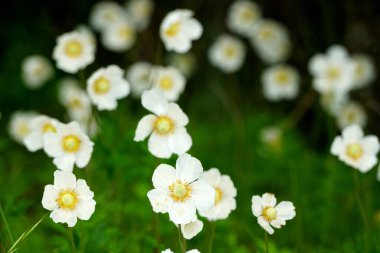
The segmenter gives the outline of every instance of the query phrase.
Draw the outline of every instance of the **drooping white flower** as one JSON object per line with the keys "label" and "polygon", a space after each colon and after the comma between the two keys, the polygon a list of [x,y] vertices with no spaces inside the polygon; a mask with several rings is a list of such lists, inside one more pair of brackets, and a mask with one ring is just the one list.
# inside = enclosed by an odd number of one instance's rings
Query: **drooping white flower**
{"label": "drooping white flower", "polygon": [[197,218],[196,211],[205,211],[211,208],[214,204],[215,192],[213,188],[204,181],[199,179],[202,175],[203,169],[201,162],[188,154],[185,154],[178,157],[176,164],[176,168],[166,164],[162,164],[157,167],[153,174],[152,180],[155,189],[149,191],[147,195],[153,208],[153,211],[157,213],[168,213],[170,220],[176,224],[187,224],[196,220]]}
{"label": "drooping white flower", "polygon": [[[195,249],[191,250],[190,250],[185,253],[199,253],[201,252]],[[172,249],[167,249],[161,252],[164,253],[174,253],[174,252],[170,250]]]}
{"label": "drooping white flower", "polygon": [[254,33],[257,28],[258,22],[261,18],[262,14],[259,6],[255,3],[250,1],[244,0],[236,0],[230,7],[228,11],[227,21],[227,25],[230,30],[242,36],[246,37],[250,37]]}
{"label": "drooping white flower", "polygon": [[150,135],[148,143],[148,150],[155,156],[161,158],[170,158],[173,153],[180,155],[186,153],[192,145],[192,139],[185,127],[188,123],[188,118],[177,104],[173,103],[168,103],[160,91],[153,89],[154,90],[144,91],[142,98],[142,106],[153,113],[145,116],[139,121],[134,138],[135,141],[141,141]]}
{"label": "drooping white flower", "polygon": [[360,88],[364,87],[368,85],[374,80],[376,76],[376,72],[373,60],[370,56],[363,54],[354,54],[353,56],[352,54],[352,59],[354,66],[354,88]]}
{"label": "drooping white flower", "polygon": [[281,62],[285,61],[288,57],[290,53],[291,48],[291,44],[288,31],[283,25],[273,20],[260,20],[257,26],[256,32],[254,34],[251,38],[251,43],[259,57],[267,64],[272,64]]}
{"label": "drooping white flower", "polygon": [[181,93],[185,90],[186,80],[182,73],[177,69],[173,67],[163,67],[159,66],[154,69],[153,88],[159,90],[162,92],[166,100],[171,101],[177,101]]}
{"label": "drooping white flower", "polygon": [[166,50],[170,51],[174,51],[178,53],[184,53],[190,50],[192,45],[192,41],[200,38],[203,32],[203,28],[199,21],[193,18],[193,12],[189,10],[183,9],[178,9],[168,13],[162,22],[160,28],[160,36],[165,46]]}
{"label": "drooping white flower", "polygon": [[344,47],[337,45],[335,45],[330,47],[325,55],[321,54],[318,54],[312,57],[309,63],[309,70],[313,77],[313,85],[316,90],[321,93],[331,92],[340,93],[346,93],[353,88],[354,74],[354,65],[348,53]]}
{"label": "drooping white flower", "polygon": [[214,206],[210,210],[202,211],[201,210],[200,215],[207,218],[208,220],[213,221],[217,220],[226,219],[232,211],[236,209],[236,199],[237,191],[231,179],[228,175],[221,175],[220,171],[215,168],[211,168],[210,170],[206,171],[202,174],[201,179],[207,183],[214,188],[215,192]]}
{"label": "drooping white flower", "polygon": [[285,225],[287,220],[293,219],[296,215],[295,208],[292,202],[288,201],[283,201],[278,204],[276,199],[274,195],[269,193],[266,193],[261,196],[256,195],[252,197],[252,212],[257,218],[259,225],[270,234],[274,234],[274,230],[272,227],[276,228],[280,228]]}
{"label": "drooping white flower", "polygon": [[143,92],[143,91],[151,89],[153,81],[153,65],[147,62],[137,62],[130,66],[127,71],[126,77],[131,86],[131,95],[136,98],[140,98]]}
{"label": "drooping white flower", "polygon": [[102,32],[108,28],[109,26],[118,21],[125,18],[127,14],[126,15],[126,10],[116,2],[108,1],[102,1],[97,3],[93,6],[93,7],[90,14],[90,25],[96,30],[100,32]]}
{"label": "drooping white flower", "polygon": [[77,73],[80,69],[84,69],[85,67],[93,62],[95,57],[95,46],[92,42],[90,38],[86,33],[79,31],[73,31],[59,36],[57,39],[57,43],[54,49],[53,53],[53,57],[57,64],[57,68],[72,74]]}
{"label": "drooping white flower", "polygon": [[74,121],[68,124],[64,124],[58,123],[56,126],[56,132],[50,132],[45,134],[44,143],[44,149],[47,155],[53,158],[53,162],[57,167],[59,169],[65,171],[73,171],[74,164],[79,168],[84,168],[89,163],[93,150],[93,146],[94,144],[89,138],[83,131],[78,123]]}
{"label": "drooping white flower", "polygon": [[336,116],[343,106],[348,102],[349,98],[348,93],[344,92],[340,92],[328,91],[321,94],[320,101],[321,106],[329,113],[334,116]]}
{"label": "drooping white flower", "polygon": [[168,59],[169,65],[173,66],[180,70],[182,74],[186,76],[186,77],[190,77],[192,74],[195,68],[196,62],[195,58],[193,54],[188,52],[188,53],[183,54],[173,53],[169,54]]}
{"label": "drooping white flower", "polygon": [[216,40],[210,48],[208,53],[208,57],[211,64],[217,67],[226,73],[230,73],[238,71],[241,67],[243,63],[245,58],[246,50],[245,46],[241,40],[233,36],[227,34],[223,34],[218,36]]}
{"label": "drooping white flower", "polygon": [[39,88],[47,82],[53,76],[54,72],[53,68],[51,64],[44,56],[38,55],[31,55],[24,59],[22,63],[22,78],[26,86],[31,89],[35,89]]}
{"label": "drooping white flower", "polygon": [[136,38],[136,33],[135,29],[129,20],[127,18],[121,19],[109,25],[102,33],[101,41],[105,48],[111,51],[117,52],[121,52],[125,51],[129,49],[134,45]]}
{"label": "drooping white flower", "polygon": [[8,131],[11,137],[16,141],[21,144],[25,143],[24,142],[25,137],[30,133],[30,123],[33,118],[37,116],[38,115],[34,112],[18,111],[12,114],[10,118],[9,126],[8,127]]}
{"label": "drooping white flower", "polygon": [[264,71],[262,75],[263,91],[264,95],[268,100],[273,101],[278,101],[282,99],[287,99],[287,100],[295,98],[298,94],[299,88],[299,76],[298,71],[294,68],[288,65],[282,64],[278,64],[280,65],[275,65],[268,68]]}
{"label": "drooping white flower", "polygon": [[342,161],[348,165],[364,173],[368,172],[372,168],[374,167],[377,162],[377,155],[379,151],[380,147],[379,141],[377,137],[373,135],[364,136],[363,131],[359,125],[350,125],[342,130],[342,136],[337,136],[334,140],[331,147],[331,153],[336,156]]}
{"label": "drooping white flower", "polygon": [[203,230],[203,222],[197,219],[195,221],[185,224],[181,225],[181,232],[184,238],[188,240],[192,239],[194,237]]}
{"label": "drooping white flower", "polygon": [[367,120],[367,116],[365,110],[362,105],[356,102],[352,101],[348,101],[340,107],[340,108],[337,112],[336,116],[337,122],[338,127],[342,130],[350,125],[356,124],[362,127],[366,126]]}
{"label": "drooping white flower", "polygon": [[99,69],[92,74],[87,81],[87,91],[92,102],[94,104],[97,106],[98,110],[112,110],[116,109],[117,105],[117,100],[121,99],[125,97],[129,94],[130,90],[130,86],[127,80],[124,79],[124,73],[118,66],[114,65],[109,65],[108,67]]}
{"label": "drooping white flower", "polygon": [[145,29],[149,24],[154,7],[154,2],[151,0],[130,0],[127,4],[126,8],[128,13],[131,18],[131,20],[136,28],[140,31]]}
{"label": "drooping white flower", "polygon": [[85,220],[89,220],[95,210],[96,201],[93,198],[94,194],[90,189],[85,181],[81,179],[76,179],[75,175],[70,172],[58,170],[54,172],[54,184],[45,185],[42,201],[43,207],[51,212],[50,216],[55,223],[67,223],[68,227],[73,227],[77,223],[77,219]]}
{"label": "drooping white flower", "polygon": [[40,116],[36,116],[30,121],[29,125],[29,129],[30,129],[29,133],[24,139],[24,143],[26,147],[29,151],[34,152],[43,148],[44,144],[44,138],[46,133],[52,132],[56,132],[56,126],[59,122],[55,119],[48,117],[44,115],[38,115]]}

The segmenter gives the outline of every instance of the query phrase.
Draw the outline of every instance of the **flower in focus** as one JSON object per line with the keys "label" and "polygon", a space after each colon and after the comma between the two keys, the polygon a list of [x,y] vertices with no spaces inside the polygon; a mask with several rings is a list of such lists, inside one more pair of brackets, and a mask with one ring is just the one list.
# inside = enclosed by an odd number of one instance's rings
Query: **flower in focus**
{"label": "flower in focus", "polygon": [[201,211],[205,211],[211,208],[214,204],[215,192],[213,188],[205,182],[198,179],[202,176],[203,168],[201,162],[188,154],[185,154],[178,157],[176,164],[176,168],[166,164],[159,165],[155,170],[152,178],[154,189],[150,190],[147,195],[153,208],[153,211],[157,213],[169,213],[170,220],[176,224],[184,225],[197,220],[196,210]]}
{"label": "flower in focus", "polygon": [[143,92],[143,91],[148,90],[151,88],[152,84],[152,77],[153,67],[150,63],[146,62],[136,62],[128,68],[126,76],[127,79],[130,84],[131,88],[131,95],[136,98],[140,98]]}
{"label": "flower in focus", "polygon": [[298,94],[299,86],[299,76],[298,71],[294,68],[290,66],[281,64],[282,65],[275,65],[268,68],[263,72],[262,77],[263,89],[264,95],[268,100],[273,101],[277,101],[281,99],[291,99],[295,98]]}
{"label": "flower in focus", "polygon": [[194,71],[196,63],[196,61],[194,55],[190,53],[181,54],[175,53],[173,53],[168,56],[168,59],[169,65],[173,66],[180,70],[182,74],[186,76],[186,77],[190,77]]}
{"label": "flower in focus", "polygon": [[274,195],[269,193],[266,193],[261,196],[256,195],[252,197],[252,211],[254,215],[258,218],[258,222],[261,227],[270,234],[274,234],[274,230],[272,227],[276,228],[280,228],[285,225],[287,220],[293,219],[296,215],[295,208],[292,202],[288,201],[283,201],[276,205],[277,201]]}
{"label": "flower in focus", "polygon": [[224,34],[219,36],[210,48],[208,54],[209,61],[215,66],[219,68],[226,73],[230,73],[235,72],[240,69],[243,63],[245,58],[246,50],[245,46],[241,40],[228,34]]}
{"label": "flower in focus", "polygon": [[149,24],[154,7],[154,2],[151,0],[131,0],[126,4],[127,11],[136,29],[140,31],[145,29]]}
{"label": "flower in focus", "polygon": [[161,158],[170,158],[173,153],[176,154],[181,155],[187,152],[192,145],[192,139],[185,127],[188,123],[188,118],[177,104],[173,103],[168,103],[165,99],[162,93],[158,90],[152,89],[154,90],[144,91],[142,98],[142,106],[155,114],[145,115],[139,122],[135,134],[134,141],[141,141],[150,135],[148,143],[148,150],[155,156]]}
{"label": "flower in focus", "polygon": [[244,0],[236,0],[230,7],[228,11],[227,21],[227,25],[231,31],[235,32],[240,35],[245,37],[249,37],[255,32],[255,28],[257,28],[258,21],[261,19],[261,11],[259,6],[255,3],[250,1]]}
{"label": "flower in focus", "polygon": [[231,211],[236,209],[236,199],[237,191],[231,179],[228,175],[221,175],[220,171],[215,168],[209,169],[211,170],[205,171],[200,178],[214,188],[215,192],[214,206],[210,209],[205,211],[201,211],[200,215],[207,218],[208,220],[213,221],[218,220],[225,219],[230,215]]}
{"label": "flower in focus", "polygon": [[83,131],[78,123],[74,121],[68,124],[57,123],[55,132],[49,132],[45,134],[44,143],[44,150],[48,156],[54,158],[53,162],[57,167],[59,169],[65,171],[73,171],[74,165],[75,163],[78,168],[84,168],[88,164],[92,154],[94,144],[89,138]]}
{"label": "flower in focus", "polygon": [[116,3],[117,2],[107,1],[103,1],[96,3],[93,7],[90,14],[90,23],[92,27],[96,30],[100,32],[102,32],[107,29],[111,25],[116,22],[126,17],[126,12],[123,7]]}
{"label": "flower in focus", "polygon": [[348,101],[340,107],[340,108],[337,112],[336,116],[337,120],[337,124],[341,130],[350,125],[356,124],[362,127],[366,126],[367,120],[367,116],[365,110],[362,105],[356,102],[350,101]]}
{"label": "flower in focus", "polygon": [[97,106],[98,110],[112,110],[116,109],[117,105],[117,100],[125,97],[129,94],[130,90],[130,86],[127,80],[124,79],[124,73],[118,66],[114,65],[107,66],[109,67],[99,69],[92,74],[87,81],[87,91],[92,102],[94,104]]}
{"label": "flower in focus", "polygon": [[203,222],[197,219],[197,220],[194,221],[186,224],[181,225],[181,230],[182,234],[185,239],[189,240],[196,236],[196,235],[202,231],[203,227]]}
{"label": "flower in focus", "polygon": [[12,114],[10,120],[8,128],[8,131],[11,137],[16,141],[21,144],[23,144],[26,137],[30,132],[30,123],[33,118],[38,115],[36,113],[32,112],[17,111]]}
{"label": "flower in focus", "polygon": [[376,72],[374,63],[372,58],[366,55],[362,54],[355,54],[352,56],[352,60],[354,65],[354,88],[360,88],[364,87],[368,85],[374,80],[376,76]]}
{"label": "flower in focus", "polygon": [[136,33],[135,29],[129,20],[127,18],[121,19],[109,25],[102,33],[101,41],[105,48],[111,51],[117,52],[121,52],[125,51],[129,49],[134,45],[136,38]]}
{"label": "flower in focus", "polygon": [[75,175],[70,172],[58,170],[54,172],[54,184],[45,185],[42,202],[43,207],[51,212],[50,216],[55,223],[66,223],[70,227],[75,226],[78,218],[82,220],[89,220],[95,210],[96,201],[93,198],[94,194],[83,179],[76,179]]}
{"label": "flower in focus", "polygon": [[179,70],[173,67],[156,67],[154,70],[154,77],[153,88],[161,91],[167,101],[177,101],[181,93],[184,91],[186,83],[186,79]]}
{"label": "flower in focus", "polygon": [[54,72],[53,68],[50,62],[44,57],[40,55],[33,55],[26,57],[22,63],[22,78],[27,87],[31,89],[35,89],[39,88],[53,76]]}
{"label": "flower in focus", "polygon": [[53,57],[57,63],[57,68],[69,73],[73,74],[78,72],[78,70],[83,69],[94,61],[96,48],[88,34],[84,32],[76,30],[62,35],[57,38],[57,43],[54,49],[53,53]]}
{"label": "flower in focus", "polygon": [[160,36],[165,46],[166,50],[170,51],[174,51],[178,53],[184,53],[190,50],[193,40],[199,39],[203,32],[203,28],[199,21],[193,18],[193,12],[189,10],[181,9],[177,9],[167,14],[161,24],[160,29]]}
{"label": "flower in focus", "polygon": [[357,169],[363,173],[368,172],[377,162],[377,155],[379,151],[380,147],[379,141],[377,137],[373,135],[364,136],[363,131],[359,125],[350,125],[342,130],[342,136],[337,136],[334,140],[331,147],[331,153],[339,158],[339,160],[343,162],[352,167]]}

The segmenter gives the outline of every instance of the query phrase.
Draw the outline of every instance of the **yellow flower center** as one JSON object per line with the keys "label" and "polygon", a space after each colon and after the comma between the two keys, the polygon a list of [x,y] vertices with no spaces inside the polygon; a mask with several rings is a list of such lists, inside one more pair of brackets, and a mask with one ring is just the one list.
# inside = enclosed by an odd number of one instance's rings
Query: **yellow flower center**
{"label": "yellow flower center", "polygon": [[74,58],[75,58],[81,55],[82,51],[82,45],[79,41],[75,40],[68,41],[65,47],[65,52],[69,57]]}
{"label": "yellow flower center", "polygon": [[358,63],[357,65],[356,63],[355,73],[357,78],[359,78],[363,76],[364,72],[364,68],[362,64]]}
{"label": "yellow flower center", "polygon": [[102,76],[95,80],[94,85],[94,89],[95,93],[99,94],[103,94],[107,93],[110,89],[110,81],[104,77]]}
{"label": "yellow flower center", "polygon": [[224,49],[225,54],[227,57],[228,58],[234,58],[236,56],[237,52],[235,48],[236,47],[234,47],[231,45],[227,45]]}
{"label": "yellow flower center", "polygon": [[165,116],[160,116],[155,120],[153,128],[154,130],[154,131],[160,135],[165,135],[171,133],[174,128],[174,122],[169,117]]}
{"label": "yellow flower center", "polygon": [[56,128],[50,123],[46,123],[45,125],[44,123],[43,129],[43,133],[53,132],[54,133],[56,132]]}
{"label": "yellow flower center", "polygon": [[57,203],[60,208],[65,209],[74,210],[78,201],[77,193],[75,191],[71,190],[63,190],[59,192],[58,197],[56,200]]}
{"label": "yellow flower center", "polygon": [[182,202],[188,199],[190,196],[192,190],[191,186],[187,183],[184,183],[179,180],[177,180],[177,181],[170,185],[169,188],[169,194],[172,199],[177,202]]}
{"label": "yellow flower center", "polygon": [[18,132],[20,136],[24,137],[29,134],[30,129],[29,128],[27,124],[24,123],[22,124],[18,127]]}
{"label": "yellow flower center", "polygon": [[78,151],[79,148],[81,143],[80,139],[77,136],[73,135],[68,135],[64,137],[62,141],[62,146],[64,151],[71,153]]}
{"label": "yellow flower center", "polygon": [[81,103],[80,99],[76,98],[75,98],[71,99],[71,100],[69,104],[70,107],[75,108],[80,108],[82,107],[82,103]]}
{"label": "yellow flower center", "polygon": [[284,85],[288,84],[290,77],[289,79],[289,74],[285,70],[281,70],[279,71],[278,71],[275,78],[278,84],[280,85]]}
{"label": "yellow flower center", "polygon": [[172,23],[165,31],[165,34],[170,37],[176,36],[179,33],[181,25],[180,26],[180,22],[176,22]]}
{"label": "yellow flower center", "polygon": [[214,190],[215,188],[215,194],[214,205],[216,205],[222,200],[223,194],[223,193],[219,187],[215,187]]}
{"label": "yellow flower center", "polygon": [[242,16],[243,21],[248,22],[254,19],[255,16],[253,11],[249,9],[243,9],[241,13],[241,18]]}
{"label": "yellow flower center", "polygon": [[328,78],[331,80],[335,80],[339,78],[341,74],[341,70],[340,69],[335,67],[332,67],[328,69],[327,74]]}
{"label": "yellow flower center", "polygon": [[273,30],[269,27],[264,27],[259,34],[260,39],[262,40],[266,40],[270,39],[273,35]]}
{"label": "yellow flower center", "polygon": [[120,38],[125,39],[127,39],[131,37],[132,32],[130,28],[126,26],[123,26],[125,27],[121,27],[118,31],[118,34]]}
{"label": "yellow flower center", "polygon": [[159,82],[159,86],[164,90],[168,90],[172,88],[173,84],[173,82],[172,78],[168,76],[163,76],[165,77],[160,78]]}
{"label": "yellow flower center", "polygon": [[269,222],[276,219],[277,215],[277,210],[273,207],[264,207],[262,213],[263,218]]}
{"label": "yellow flower center", "polygon": [[355,143],[356,144],[349,144],[346,149],[346,153],[350,158],[354,160],[358,160],[363,154],[363,150],[361,146]]}

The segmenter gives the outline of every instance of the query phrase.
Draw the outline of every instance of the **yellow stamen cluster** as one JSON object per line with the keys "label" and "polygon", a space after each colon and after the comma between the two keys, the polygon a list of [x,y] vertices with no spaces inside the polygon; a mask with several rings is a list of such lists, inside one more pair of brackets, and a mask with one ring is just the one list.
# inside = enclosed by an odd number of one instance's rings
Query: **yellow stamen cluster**
{"label": "yellow stamen cluster", "polygon": [[67,43],[65,46],[65,51],[66,55],[72,58],[75,58],[81,55],[82,51],[82,43],[76,40],[72,40],[68,42]]}
{"label": "yellow stamen cluster", "polygon": [[78,202],[78,197],[76,192],[72,190],[63,190],[59,192],[58,197],[56,200],[57,203],[59,207],[63,209],[74,210]]}
{"label": "yellow stamen cluster", "polygon": [[227,45],[228,46],[225,46],[224,50],[225,54],[229,59],[230,57],[230,59],[235,57],[237,53],[236,48],[231,45]]}
{"label": "yellow stamen cluster", "polygon": [[335,80],[339,78],[341,74],[341,70],[340,69],[335,67],[332,67],[327,70],[327,75],[330,80]]}
{"label": "yellow stamen cluster", "polygon": [[172,88],[173,86],[173,82],[172,78],[168,76],[163,76],[165,77],[161,77],[159,81],[159,86],[164,90],[168,90]]}
{"label": "yellow stamen cluster", "polygon": [[125,39],[127,39],[131,37],[132,32],[130,28],[126,26],[123,26],[125,27],[121,27],[118,31],[118,34],[120,38]]}
{"label": "yellow stamen cluster", "polygon": [[350,158],[354,160],[358,160],[363,155],[363,151],[362,147],[358,144],[354,143],[356,144],[349,144],[346,149],[346,153]]}
{"label": "yellow stamen cluster", "polygon": [[176,36],[179,33],[181,25],[180,22],[176,22],[172,23],[165,31],[165,34],[170,37]]}
{"label": "yellow stamen cluster", "polygon": [[253,11],[248,9],[243,9],[241,13],[241,16],[244,21],[248,22],[254,19],[255,17],[255,15]]}
{"label": "yellow stamen cluster", "polygon": [[63,150],[67,152],[72,153],[76,152],[80,148],[81,142],[81,141],[77,136],[73,135],[68,135],[64,137],[63,136],[62,142],[62,146]]}
{"label": "yellow stamen cluster", "polygon": [[223,197],[223,193],[221,189],[218,187],[213,188],[215,189],[215,194],[214,205],[216,205],[221,201]]}
{"label": "yellow stamen cluster", "polygon": [[288,83],[290,78],[288,72],[286,70],[280,69],[282,70],[279,70],[276,74],[275,78],[278,84],[283,85],[289,84]]}
{"label": "yellow stamen cluster", "polygon": [[56,132],[56,128],[50,123],[46,123],[45,125],[44,123],[43,130],[42,129],[43,133],[46,133],[50,132],[54,133]]}
{"label": "yellow stamen cluster", "polygon": [[94,85],[94,89],[95,93],[99,94],[103,94],[107,93],[110,89],[111,85],[109,80],[106,78],[102,76],[95,80]]}
{"label": "yellow stamen cluster", "polygon": [[273,207],[268,206],[263,208],[262,215],[265,220],[269,222],[276,219],[277,217],[277,210]]}
{"label": "yellow stamen cluster", "polygon": [[165,116],[159,116],[155,121],[153,125],[153,127],[154,131],[160,135],[166,135],[172,132],[174,128],[174,122],[169,117]]}
{"label": "yellow stamen cluster", "polygon": [[169,186],[169,194],[172,199],[177,202],[183,202],[188,199],[191,195],[192,188],[191,187],[188,183],[185,183],[180,180],[176,180],[174,183]]}

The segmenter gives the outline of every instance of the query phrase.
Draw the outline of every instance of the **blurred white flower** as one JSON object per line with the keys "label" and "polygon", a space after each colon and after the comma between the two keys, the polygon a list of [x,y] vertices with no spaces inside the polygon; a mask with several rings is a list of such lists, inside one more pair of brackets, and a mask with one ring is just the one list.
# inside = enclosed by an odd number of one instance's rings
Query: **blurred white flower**
{"label": "blurred white flower", "polygon": [[292,202],[288,201],[283,201],[276,205],[277,201],[274,195],[269,193],[266,193],[261,196],[256,195],[252,197],[252,211],[254,215],[258,218],[258,222],[261,227],[270,234],[274,234],[274,230],[272,227],[276,228],[280,228],[285,225],[287,220],[293,219],[296,215],[295,208]]}
{"label": "blurred white flower", "polygon": [[182,9],[178,9],[168,13],[162,22],[160,28],[160,36],[165,46],[166,50],[170,51],[174,51],[178,53],[184,53],[190,50],[192,45],[192,41],[200,38],[203,32],[203,28],[199,21],[193,18],[193,12],[189,10]]}
{"label": "blurred white flower", "polygon": [[77,31],[87,37],[88,41],[96,48],[96,38],[94,34],[90,28],[86,25],[81,24],[76,27],[76,31]]}
{"label": "blurred white flower", "polygon": [[227,20],[227,25],[230,30],[242,36],[246,37],[250,37],[254,33],[257,28],[258,22],[261,18],[262,14],[259,6],[255,3],[251,1],[243,0],[236,0],[230,7],[228,11]]}
{"label": "blurred white flower", "polygon": [[[191,250],[190,250],[185,253],[199,253],[201,252],[195,249]],[[172,253],[174,252],[170,250],[172,249],[167,249],[161,252],[164,253]]]}
{"label": "blurred white flower", "polygon": [[215,41],[210,48],[208,53],[208,57],[211,64],[217,67],[226,73],[230,73],[238,71],[241,67],[243,63],[245,58],[246,50],[245,46],[241,40],[233,36],[226,34],[222,34],[224,35],[219,35]]}
{"label": "blurred white flower", "polygon": [[62,35],[57,38],[57,43],[54,49],[53,53],[53,57],[57,63],[57,68],[69,73],[73,74],[78,72],[78,70],[83,69],[94,61],[95,55],[95,45],[91,42],[91,38],[86,33],[79,31],[71,31],[73,32],[66,33]]}
{"label": "blurred white flower", "polygon": [[344,47],[338,45],[334,45],[327,50],[327,54],[318,54],[312,57],[309,63],[309,70],[313,77],[313,85],[315,90],[321,93],[332,92],[341,93],[345,93],[353,88],[354,74],[354,65],[348,53]]}
{"label": "blurred white flower", "polygon": [[339,108],[336,115],[337,120],[337,124],[341,130],[350,125],[357,124],[362,127],[366,126],[367,120],[367,116],[365,110],[362,105],[356,102],[350,101],[348,101]]}
{"label": "blurred white flower", "polygon": [[286,99],[287,100],[295,98],[298,94],[299,88],[299,80],[300,78],[298,72],[294,67],[288,65],[282,64],[274,65],[268,68],[264,71],[262,75],[263,91],[264,95],[268,100],[273,101],[278,101],[282,99]]}
{"label": "blurred white flower", "polygon": [[129,49],[134,45],[136,38],[136,32],[130,21],[126,17],[125,19],[121,19],[111,24],[102,32],[101,41],[105,48],[111,51],[117,52],[121,52],[125,51]]}
{"label": "blurred white flower", "polygon": [[143,92],[143,91],[148,90],[151,88],[153,80],[152,75],[153,77],[153,67],[151,63],[145,62],[141,61],[143,62],[137,62],[130,66],[127,71],[126,77],[131,87],[131,95],[136,98],[140,98]]}
{"label": "blurred white flower", "polygon": [[173,66],[180,70],[182,74],[186,76],[186,77],[190,77],[192,74],[195,68],[196,63],[196,59],[192,53],[189,52],[184,54],[173,53],[169,54],[168,59],[169,65]]}
{"label": "blurred white flower", "polygon": [[221,175],[220,171],[215,168],[211,168],[210,170],[206,171],[202,174],[201,179],[207,183],[214,188],[215,192],[214,206],[209,210],[204,211],[200,211],[200,215],[207,218],[208,220],[213,221],[218,220],[225,219],[230,215],[231,211],[236,209],[236,199],[237,191],[231,179],[228,175]]}
{"label": "blurred white flower", "polygon": [[140,31],[145,29],[149,24],[152,14],[154,7],[154,2],[151,0],[130,0],[126,5],[127,11],[136,29]]}
{"label": "blurred white flower", "polygon": [[186,80],[182,73],[177,69],[173,67],[163,67],[159,66],[154,68],[153,81],[153,88],[160,90],[163,94],[166,100],[171,101],[177,101],[181,93],[185,90]]}
{"label": "blurred white flower", "polygon": [[344,92],[340,92],[328,91],[323,93],[322,93],[320,98],[320,102],[323,108],[332,115],[336,116],[344,104],[346,104],[349,98],[348,93]]}
{"label": "blurred white flower", "polygon": [[9,125],[8,127],[8,131],[11,137],[16,141],[21,144],[25,143],[24,142],[25,137],[30,133],[30,123],[33,118],[38,115],[35,112],[17,111],[11,115]]}
{"label": "blurred white flower", "polygon": [[121,6],[118,3],[110,1],[102,1],[97,3],[93,6],[93,7],[90,14],[90,25],[96,30],[100,32],[102,32],[106,30],[112,24],[120,20],[125,19],[126,15],[126,10]]}
{"label": "blurred white flower", "polygon": [[215,193],[214,189],[205,182],[199,179],[203,172],[203,168],[200,161],[188,154],[185,154],[178,157],[175,168],[166,164],[159,165],[155,170],[152,178],[153,184],[155,189],[149,191],[147,195],[153,208],[153,211],[157,213],[169,213],[170,220],[176,224],[187,224],[196,220],[197,219],[196,210],[203,211],[210,209],[214,203]]}
{"label": "blurred white flower", "polygon": [[73,171],[74,164],[79,168],[84,168],[89,163],[93,150],[93,146],[94,144],[89,138],[83,131],[78,123],[74,121],[68,124],[64,124],[58,123],[56,126],[56,132],[49,132],[45,134],[44,143],[44,150],[48,156],[54,158],[53,162],[57,167],[59,169],[65,171]]}
{"label": "blurred white flower", "polygon": [[118,66],[114,65],[109,65],[108,67],[99,69],[92,74],[87,81],[87,91],[92,102],[94,104],[97,106],[98,110],[112,110],[116,109],[117,105],[117,100],[124,98],[129,94],[130,90],[130,86],[127,80],[124,79],[124,72]]}
{"label": "blurred white flower", "polygon": [[35,89],[39,88],[47,82],[53,76],[54,72],[53,68],[50,62],[44,56],[38,55],[33,55],[25,58],[22,63],[22,78],[26,86],[31,89]]}
{"label": "blurred white flower", "polygon": [[282,143],[282,137],[283,133],[281,128],[274,126],[272,127],[267,127],[262,130],[260,134],[260,138],[262,142],[274,148],[278,148],[281,147]]}
{"label": "blurred white flower", "polygon": [[44,138],[46,133],[52,132],[56,132],[56,125],[60,122],[56,120],[56,119],[48,117],[44,115],[38,115],[40,116],[36,116],[30,121],[29,126],[29,133],[24,139],[24,143],[26,147],[29,151],[34,152],[43,148],[44,144]]}
{"label": "blurred white flower", "polygon": [[96,201],[93,198],[94,194],[90,189],[85,181],[81,179],[76,179],[75,175],[70,172],[62,171],[54,171],[54,184],[45,185],[42,201],[43,207],[51,212],[50,216],[55,223],[66,223],[70,227],[75,226],[78,218],[82,220],[89,220],[95,210]]}
{"label": "blurred white flower", "polygon": [[373,135],[364,136],[363,131],[359,125],[351,125],[342,130],[342,136],[337,136],[334,140],[331,147],[331,153],[339,158],[339,160],[356,169],[357,169],[363,173],[367,172],[374,167],[377,162],[377,155],[379,151],[380,147],[379,141],[377,137]]}
{"label": "blurred white flower", "polygon": [[273,20],[260,20],[257,26],[256,32],[254,34],[251,38],[251,43],[259,57],[267,64],[272,64],[281,62],[287,60],[291,49],[291,44],[288,31],[283,25]]}
{"label": "blurred white flower", "polygon": [[197,219],[194,221],[186,224],[180,225],[182,234],[185,239],[189,240],[196,236],[196,235],[202,231],[203,227],[203,222]]}
{"label": "blurred white flower", "polygon": [[187,116],[176,103],[168,103],[165,99],[162,93],[158,90],[152,89],[154,90],[144,91],[142,98],[142,106],[155,114],[149,114],[145,116],[139,121],[135,134],[134,141],[142,141],[150,135],[148,143],[148,150],[155,156],[161,158],[170,158],[173,153],[180,155],[185,153],[192,147],[192,139],[185,127],[188,124],[189,120]]}
{"label": "blurred white flower", "polygon": [[373,60],[370,56],[363,54],[354,54],[353,56],[352,54],[352,59],[354,66],[354,88],[361,88],[366,86],[370,84],[374,80],[376,76],[376,72],[375,67]]}

